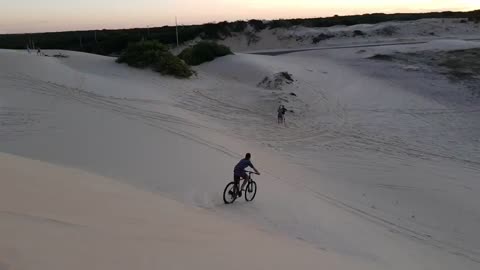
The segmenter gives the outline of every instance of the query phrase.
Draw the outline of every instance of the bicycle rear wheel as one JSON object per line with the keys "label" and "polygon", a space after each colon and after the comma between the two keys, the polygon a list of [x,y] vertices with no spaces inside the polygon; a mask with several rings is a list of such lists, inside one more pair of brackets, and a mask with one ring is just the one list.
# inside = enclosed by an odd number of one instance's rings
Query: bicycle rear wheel
{"label": "bicycle rear wheel", "polygon": [[237,198],[237,189],[234,182],[230,182],[225,188],[223,195],[223,199],[225,204],[230,204],[234,202]]}
{"label": "bicycle rear wheel", "polygon": [[256,182],[252,180],[248,183],[246,188],[245,191],[245,200],[247,201],[251,201],[255,198],[257,191],[257,186]]}

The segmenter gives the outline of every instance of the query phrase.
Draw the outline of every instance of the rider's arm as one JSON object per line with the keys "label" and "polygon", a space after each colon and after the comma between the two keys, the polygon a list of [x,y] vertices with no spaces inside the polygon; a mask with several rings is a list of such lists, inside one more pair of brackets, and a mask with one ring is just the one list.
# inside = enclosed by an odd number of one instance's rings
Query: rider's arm
{"label": "rider's arm", "polygon": [[253,165],[252,163],[250,167],[254,170],[256,174],[260,175],[259,171],[253,166]]}

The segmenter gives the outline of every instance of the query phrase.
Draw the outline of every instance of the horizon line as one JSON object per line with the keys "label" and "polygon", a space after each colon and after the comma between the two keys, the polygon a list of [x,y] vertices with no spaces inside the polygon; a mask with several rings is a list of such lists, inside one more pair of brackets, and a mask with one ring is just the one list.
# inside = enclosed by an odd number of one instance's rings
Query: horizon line
{"label": "horizon line", "polygon": [[[480,9],[474,9],[472,10],[446,10],[409,12],[398,12],[388,13],[382,12],[362,13],[343,15],[336,15],[313,17],[296,17],[286,18],[264,19],[253,18],[245,19],[241,19],[225,20],[208,22],[202,23],[182,24],[178,24],[178,26],[200,26],[208,24],[218,24],[224,22],[231,23],[239,21],[243,21],[247,22],[253,20],[257,20],[265,22],[275,21],[282,20],[300,20],[317,19],[328,18],[341,17],[358,16],[362,16],[376,14],[394,15],[397,14],[418,14],[441,13],[461,13],[480,12]],[[175,27],[175,22],[172,24],[167,24],[160,26],[151,26],[147,25],[143,27],[139,26],[126,27],[122,28],[99,28],[95,29],[91,28],[71,30],[48,31],[28,32],[0,33],[0,35],[14,35],[37,34],[62,33],[73,32],[80,32],[103,31],[114,31],[125,30],[144,29],[148,29],[168,27]],[[176,16],[174,16],[172,21],[175,21]]]}

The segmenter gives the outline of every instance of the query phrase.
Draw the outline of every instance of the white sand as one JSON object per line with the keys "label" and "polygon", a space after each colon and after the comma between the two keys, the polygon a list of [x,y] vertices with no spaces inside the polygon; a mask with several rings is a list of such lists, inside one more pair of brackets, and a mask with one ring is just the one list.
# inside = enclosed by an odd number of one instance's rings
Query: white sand
{"label": "white sand", "polygon": [[[480,170],[478,103],[466,85],[452,82],[428,66],[422,64],[368,60],[369,55],[403,52],[435,52],[466,48],[480,47],[479,43],[449,40],[432,42],[425,44],[304,52],[274,57],[242,54],[225,57],[197,67],[199,77],[188,80],[179,80],[116,64],[112,58],[63,51],[71,58],[63,59],[47,58],[16,51],[0,50],[0,151],[92,172],[129,184],[145,191],[127,191],[136,193],[153,192],[150,196],[171,198],[190,206],[203,208],[211,220],[224,219],[228,222],[248,223],[246,231],[266,230],[269,235],[301,239],[326,252],[328,259],[350,263],[353,257],[368,268],[395,269],[478,269],[480,258],[478,177]],[[263,174],[256,178],[260,192],[254,202],[224,206],[221,196],[224,186],[230,180],[234,164],[247,151],[253,153],[253,160]],[[267,90],[256,86],[263,78],[282,71],[289,71],[297,81],[281,90]],[[275,112],[280,101],[296,112],[287,114],[287,128],[276,125]],[[15,258],[13,252],[1,257],[8,263]],[[224,236],[211,234],[218,241]],[[44,256],[54,261],[55,254]],[[144,213],[155,211],[147,207]]]}
{"label": "white sand", "polygon": [[353,269],[372,269],[370,265],[366,265],[353,259],[346,261],[331,253],[319,250],[299,241],[294,241],[280,236],[258,231],[250,226],[228,222],[200,209],[191,208],[149,192],[137,190],[109,179],[73,169],[67,169],[45,163],[4,154],[0,154],[1,187],[0,194],[0,270],[15,269],[186,269],[243,269],[247,266],[253,269]]}

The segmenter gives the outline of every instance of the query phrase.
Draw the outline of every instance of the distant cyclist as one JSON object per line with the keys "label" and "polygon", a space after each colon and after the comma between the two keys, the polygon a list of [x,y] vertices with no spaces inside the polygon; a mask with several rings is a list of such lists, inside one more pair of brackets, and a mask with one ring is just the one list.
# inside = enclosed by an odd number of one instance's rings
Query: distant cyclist
{"label": "distant cyclist", "polygon": [[258,171],[253,165],[250,160],[251,158],[251,154],[247,153],[244,159],[240,160],[236,166],[234,168],[234,181],[237,188],[239,187],[240,180],[243,179],[243,183],[241,187],[238,191],[239,192],[238,196],[241,197],[242,195],[241,191],[243,190],[248,181],[247,181],[249,176],[247,174],[245,170],[248,167],[252,168],[256,174],[261,175]]}

